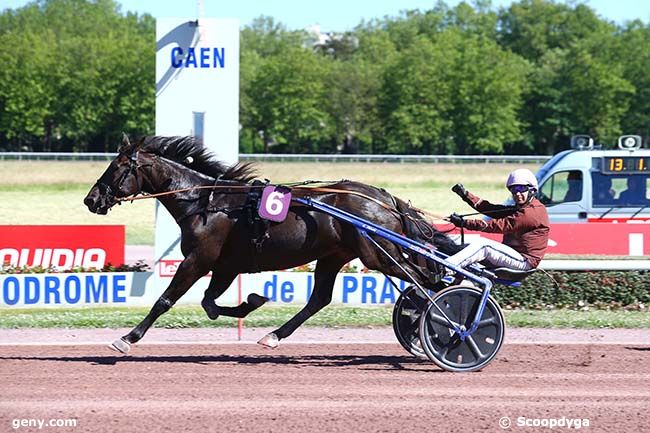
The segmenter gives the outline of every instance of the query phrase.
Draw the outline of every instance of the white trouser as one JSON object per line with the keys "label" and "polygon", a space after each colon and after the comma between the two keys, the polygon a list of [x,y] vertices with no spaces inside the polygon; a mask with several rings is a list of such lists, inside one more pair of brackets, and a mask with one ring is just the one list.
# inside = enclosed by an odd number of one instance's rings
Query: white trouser
{"label": "white trouser", "polygon": [[522,255],[510,247],[501,243],[482,237],[471,243],[461,251],[449,257],[447,260],[452,263],[463,268],[474,263],[484,261],[495,267],[505,267],[517,270],[529,270],[533,267],[524,259]]}

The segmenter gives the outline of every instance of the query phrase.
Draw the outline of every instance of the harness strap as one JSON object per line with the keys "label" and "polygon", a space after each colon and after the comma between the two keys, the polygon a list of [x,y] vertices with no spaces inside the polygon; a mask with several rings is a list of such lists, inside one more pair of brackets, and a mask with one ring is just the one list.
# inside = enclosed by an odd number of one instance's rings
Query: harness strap
{"label": "harness strap", "polygon": [[[226,186],[216,184],[224,181],[217,179],[214,185],[207,185],[197,186],[151,194],[120,198],[116,198],[116,202],[128,201],[132,201],[158,197],[196,190],[207,189],[212,190],[211,197],[217,189],[222,193],[250,193],[251,190],[265,187],[268,183],[263,183],[260,185],[232,185]],[[326,193],[347,194],[357,196],[373,202],[394,214],[399,219],[403,222],[403,218],[407,218],[414,222],[420,231],[423,229],[419,226],[419,220],[414,218],[406,213],[400,212],[397,208],[359,191],[355,191],[326,187],[310,187],[299,185],[292,187],[292,191],[304,194],[315,193]],[[426,217],[425,220],[431,225],[435,225],[434,221],[449,223],[442,217],[412,206],[409,206],[416,212]],[[389,195],[394,201],[395,199],[390,193]]]}

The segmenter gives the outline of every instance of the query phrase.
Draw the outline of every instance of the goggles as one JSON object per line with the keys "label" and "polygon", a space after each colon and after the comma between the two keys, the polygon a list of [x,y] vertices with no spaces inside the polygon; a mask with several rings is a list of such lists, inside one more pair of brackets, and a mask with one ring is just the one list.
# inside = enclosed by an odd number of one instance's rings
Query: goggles
{"label": "goggles", "polygon": [[519,193],[523,193],[529,191],[530,187],[527,185],[512,185],[509,189],[512,194]]}

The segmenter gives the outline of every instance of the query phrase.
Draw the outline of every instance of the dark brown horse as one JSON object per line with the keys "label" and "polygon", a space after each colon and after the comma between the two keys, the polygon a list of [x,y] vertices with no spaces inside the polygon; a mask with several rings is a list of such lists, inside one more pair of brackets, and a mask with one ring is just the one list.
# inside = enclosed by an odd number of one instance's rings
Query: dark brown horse
{"label": "dark brown horse", "polygon": [[[152,194],[184,190],[157,197],[179,224],[181,231],[181,248],[184,258],[170,284],[141,323],[112,345],[116,349],[126,354],[132,343],[138,342],[159,316],[168,310],[203,276],[212,271],[211,280],[201,303],[209,318],[215,319],[219,316],[244,317],[267,301],[264,297],[254,294],[237,307],[218,306],[215,301],[227,289],[238,274],[291,268],[316,260],[313,291],[307,305],[284,325],[260,340],[260,344],[276,348],[279,340],[290,336],[303,322],[330,303],[336,275],[345,264],[357,257],[369,268],[408,281],[403,271],[351,226],[328,215],[296,203],[292,205],[284,222],[267,224],[263,235],[251,233],[259,229],[259,221],[251,223],[251,195],[261,188],[253,184],[254,170],[250,164],[238,164],[228,168],[212,158],[211,154],[191,137],[146,137],[131,145],[125,136],[118,155],[91,189],[84,201],[91,212],[104,214],[121,199],[141,193]],[[428,242],[449,255],[459,248],[446,236],[424,225],[421,216],[408,205],[383,190],[356,182],[342,181],[323,188],[293,188],[293,196],[308,196],[342,209],[394,231]],[[383,239],[376,239],[423,287],[433,288],[443,273],[437,266],[417,262],[397,246]]]}

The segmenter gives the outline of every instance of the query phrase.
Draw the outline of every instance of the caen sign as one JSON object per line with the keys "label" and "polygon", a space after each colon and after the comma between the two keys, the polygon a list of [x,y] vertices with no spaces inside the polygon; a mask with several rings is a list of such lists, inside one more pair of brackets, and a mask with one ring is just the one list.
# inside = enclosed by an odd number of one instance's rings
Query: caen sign
{"label": "caen sign", "polygon": [[180,68],[184,67],[189,68],[225,68],[225,48],[209,47],[190,47],[186,48],[178,47],[171,48],[171,66],[174,68]]}

